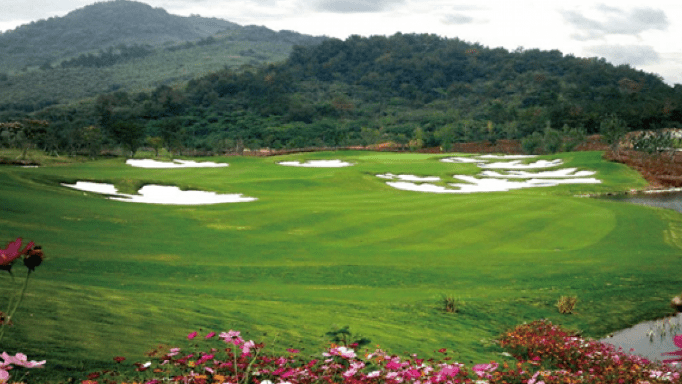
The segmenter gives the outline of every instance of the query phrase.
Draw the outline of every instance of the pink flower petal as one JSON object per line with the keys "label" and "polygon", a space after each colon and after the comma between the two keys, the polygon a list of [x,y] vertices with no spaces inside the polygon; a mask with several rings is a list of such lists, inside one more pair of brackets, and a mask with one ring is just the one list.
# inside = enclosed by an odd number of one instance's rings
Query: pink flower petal
{"label": "pink flower petal", "polygon": [[676,335],[673,340],[675,345],[679,348],[682,348],[682,335]]}

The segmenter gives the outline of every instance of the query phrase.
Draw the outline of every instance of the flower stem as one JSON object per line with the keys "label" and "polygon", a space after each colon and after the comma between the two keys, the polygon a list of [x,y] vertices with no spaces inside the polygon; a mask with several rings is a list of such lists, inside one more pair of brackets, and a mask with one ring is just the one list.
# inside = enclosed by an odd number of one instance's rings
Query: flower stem
{"label": "flower stem", "polygon": [[4,336],[6,328],[12,318],[23,298],[27,289],[29,279],[31,272],[30,268],[27,272],[26,278],[25,280],[20,294],[18,300],[14,303],[14,307],[12,308],[12,300],[10,297],[10,303],[8,306],[9,311],[0,329],[0,343]]}

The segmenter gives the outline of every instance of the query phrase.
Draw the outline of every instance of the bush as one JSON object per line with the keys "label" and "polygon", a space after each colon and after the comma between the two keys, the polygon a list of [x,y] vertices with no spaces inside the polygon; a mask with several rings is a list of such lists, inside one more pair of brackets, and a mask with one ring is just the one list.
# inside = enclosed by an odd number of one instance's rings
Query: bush
{"label": "bush", "polygon": [[560,313],[565,314],[572,314],[578,300],[576,296],[561,296],[556,305]]}
{"label": "bush", "polygon": [[464,304],[464,302],[458,299],[457,299],[450,295],[444,295],[442,299],[441,298],[442,307],[445,312],[452,313],[457,313]]}

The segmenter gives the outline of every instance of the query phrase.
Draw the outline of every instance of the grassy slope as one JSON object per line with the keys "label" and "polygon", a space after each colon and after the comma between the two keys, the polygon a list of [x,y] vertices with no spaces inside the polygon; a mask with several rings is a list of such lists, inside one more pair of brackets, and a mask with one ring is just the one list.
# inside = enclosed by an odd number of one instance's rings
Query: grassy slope
{"label": "grassy slope", "polygon": [[[358,163],[353,167],[337,169],[294,168],[275,165],[281,158],[221,158],[231,166],[212,169],[153,170],[125,167],[120,159],[31,169],[0,167],[0,235],[5,241],[19,235],[43,244],[49,258],[37,272],[15,326],[1,349],[26,352],[30,358],[45,359],[64,376],[68,369],[92,368],[120,354],[139,361],[142,352],[159,343],[175,343],[193,329],[244,330],[248,337],[272,343],[280,349],[293,345],[318,353],[326,341],[323,333],[345,325],[394,353],[413,352],[428,355],[442,346],[460,352],[459,360],[481,362],[498,357],[496,348],[482,343],[518,323],[546,317],[597,337],[648,317],[665,315],[669,298],[680,291],[679,248],[665,240],[680,236],[680,216],[670,212],[608,201],[572,197],[577,193],[626,189],[645,185],[641,178],[623,166],[604,162],[596,152],[561,154],[569,166],[598,170],[604,184],[541,188],[503,193],[463,195],[424,194],[391,189],[373,174],[383,172],[449,176],[455,173],[477,173],[475,166],[438,162],[435,155],[346,152],[296,155],[286,159],[341,158]],[[171,207],[107,201],[98,195],[65,189],[57,183],[77,180],[109,181],[126,190],[151,182],[258,197],[258,202],[197,207]],[[578,295],[578,314],[560,316],[553,305],[561,295]],[[438,300],[446,293],[466,302],[458,315],[441,312]]]}
{"label": "grassy slope", "polygon": [[154,55],[104,68],[56,68],[48,71],[34,69],[17,75],[11,79],[10,83],[3,86],[3,91],[0,95],[0,103],[24,102],[46,98],[58,100],[63,103],[92,97],[112,91],[112,85],[117,85],[121,90],[132,93],[149,91],[163,84],[174,86],[179,86],[194,78],[228,67],[233,69],[252,62],[254,58],[240,55],[241,51],[251,49],[267,58],[259,62],[276,62],[285,60],[291,50],[291,45],[274,42],[259,42],[233,41],[222,39],[219,43],[171,52],[159,48]]}

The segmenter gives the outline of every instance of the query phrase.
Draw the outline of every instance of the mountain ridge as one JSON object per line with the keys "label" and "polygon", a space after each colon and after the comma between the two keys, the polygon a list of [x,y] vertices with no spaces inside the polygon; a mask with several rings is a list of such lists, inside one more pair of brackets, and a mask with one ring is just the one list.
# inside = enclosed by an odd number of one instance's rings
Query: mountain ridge
{"label": "mountain ridge", "polygon": [[161,8],[156,8],[144,3],[128,0],[114,0],[105,2],[97,2],[75,10],[62,17],[52,17],[48,19],[31,22],[0,34],[0,72],[15,71],[27,66],[45,64],[84,53],[116,46],[136,44],[157,46],[168,44],[197,41],[220,32],[237,31],[244,27],[226,20],[196,16],[185,17],[171,14]]}

